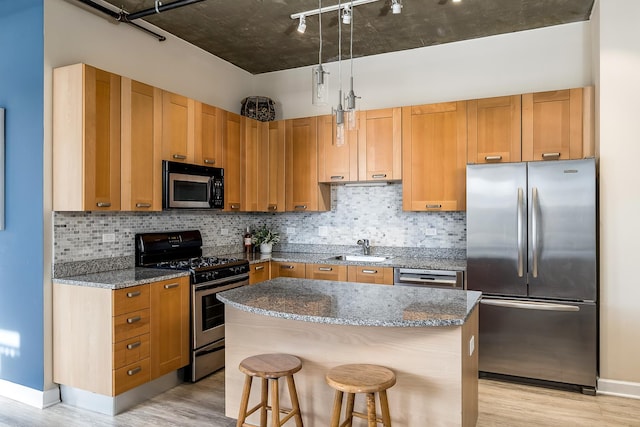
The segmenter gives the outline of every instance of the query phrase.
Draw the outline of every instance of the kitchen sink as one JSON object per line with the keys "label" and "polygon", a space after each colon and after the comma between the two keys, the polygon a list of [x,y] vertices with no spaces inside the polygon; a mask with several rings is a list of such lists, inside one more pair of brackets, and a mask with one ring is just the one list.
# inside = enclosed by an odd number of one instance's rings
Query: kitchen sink
{"label": "kitchen sink", "polygon": [[382,262],[387,260],[391,257],[386,256],[382,256],[360,255],[338,255],[340,256],[335,256],[328,259],[337,260],[347,261],[370,262]]}

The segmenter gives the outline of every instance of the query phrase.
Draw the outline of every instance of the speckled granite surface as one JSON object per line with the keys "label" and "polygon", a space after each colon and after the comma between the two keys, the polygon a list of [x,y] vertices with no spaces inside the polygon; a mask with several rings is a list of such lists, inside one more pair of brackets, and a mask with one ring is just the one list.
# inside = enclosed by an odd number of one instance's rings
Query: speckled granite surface
{"label": "speckled granite surface", "polygon": [[360,326],[406,327],[423,327],[458,326],[463,324],[480,299],[481,292],[432,288],[401,287],[344,282],[286,278],[277,278],[257,285],[241,287],[217,294],[218,299],[232,307],[256,314],[308,322]]}
{"label": "speckled granite surface", "polygon": [[117,270],[57,278],[53,282],[72,285],[93,287],[109,289],[120,289],[178,277],[187,276],[188,272],[145,268],[129,268],[127,269]]}

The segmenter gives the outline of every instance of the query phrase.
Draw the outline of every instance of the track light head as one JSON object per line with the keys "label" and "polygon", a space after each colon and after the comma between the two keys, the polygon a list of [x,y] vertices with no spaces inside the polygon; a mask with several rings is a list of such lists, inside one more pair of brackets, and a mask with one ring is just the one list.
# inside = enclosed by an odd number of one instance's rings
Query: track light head
{"label": "track light head", "polygon": [[299,19],[299,23],[297,29],[298,32],[300,33],[304,33],[306,30],[306,19],[304,15],[301,15]]}
{"label": "track light head", "polygon": [[348,5],[343,8],[342,19],[343,24],[349,25],[351,22],[352,15],[350,14],[352,13],[351,9]]}
{"label": "track light head", "polygon": [[392,0],[392,6],[391,4],[392,13],[395,14],[400,14],[403,6],[400,2],[400,0]]}

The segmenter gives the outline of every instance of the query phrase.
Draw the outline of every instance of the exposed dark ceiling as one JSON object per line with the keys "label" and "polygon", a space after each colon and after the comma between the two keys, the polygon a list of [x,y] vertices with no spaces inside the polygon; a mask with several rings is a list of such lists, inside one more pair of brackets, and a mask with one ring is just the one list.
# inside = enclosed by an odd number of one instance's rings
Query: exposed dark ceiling
{"label": "exposed dark ceiling", "polygon": [[[451,0],[403,0],[402,14],[392,14],[390,10],[391,0],[379,0],[372,3],[355,6],[353,14],[353,56],[358,57],[422,47],[562,24],[589,20],[594,0],[462,0],[458,3]],[[319,45],[318,15],[306,17],[307,27],[304,35],[296,31],[298,20],[289,18],[291,14],[318,8],[318,0],[204,0],[199,2],[149,15],[142,19],[251,73],[256,74],[317,64]],[[322,14],[323,62],[331,62],[338,59],[338,11]],[[155,0],[105,0],[129,13],[155,8]],[[342,24],[342,47],[343,59],[348,59],[350,26]],[[322,6],[326,7],[337,4],[339,0],[322,0]],[[178,0],[163,0],[164,7]]]}

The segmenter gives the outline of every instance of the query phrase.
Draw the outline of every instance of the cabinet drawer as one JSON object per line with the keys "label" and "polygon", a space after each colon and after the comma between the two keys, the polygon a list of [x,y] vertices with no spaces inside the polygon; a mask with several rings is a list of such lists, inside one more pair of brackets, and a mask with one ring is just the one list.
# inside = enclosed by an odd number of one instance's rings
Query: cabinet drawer
{"label": "cabinet drawer", "polygon": [[251,285],[259,283],[263,281],[269,280],[270,276],[270,262],[262,262],[264,263],[255,264],[250,266],[249,281]]}
{"label": "cabinet drawer", "polygon": [[114,396],[119,394],[150,381],[150,363],[149,358],[144,359],[113,371]]}
{"label": "cabinet drawer", "polygon": [[356,282],[376,284],[382,284],[393,285],[393,268],[387,267],[355,266],[348,266],[348,281],[352,282]]}
{"label": "cabinet drawer", "polygon": [[284,277],[305,278],[305,263],[289,262],[273,262],[272,267],[272,277]]}
{"label": "cabinet drawer", "polygon": [[149,309],[146,309],[120,315],[113,318],[113,342],[118,342],[141,335],[149,333],[150,327],[150,313]]}
{"label": "cabinet drawer", "polygon": [[113,315],[116,316],[126,313],[149,308],[149,285],[141,285],[139,286],[130,287],[114,291],[113,302]]}
{"label": "cabinet drawer", "polygon": [[306,264],[306,278],[309,279],[324,280],[343,281],[347,281],[347,266],[343,265],[315,264]]}
{"label": "cabinet drawer", "polygon": [[114,369],[118,369],[141,360],[149,357],[149,334],[145,334],[140,336],[118,342],[113,345],[113,356],[114,358],[113,363]]}

